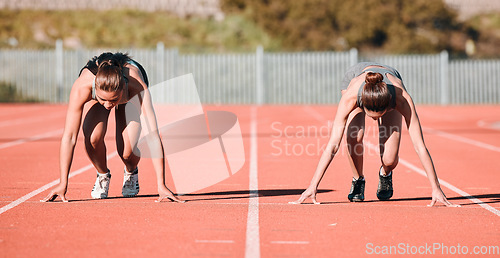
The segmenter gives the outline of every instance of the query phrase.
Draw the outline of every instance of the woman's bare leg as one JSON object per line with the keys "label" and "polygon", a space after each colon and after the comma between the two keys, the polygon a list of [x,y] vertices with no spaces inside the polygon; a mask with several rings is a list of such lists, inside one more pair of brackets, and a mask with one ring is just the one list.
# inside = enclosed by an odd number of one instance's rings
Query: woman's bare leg
{"label": "woman's bare leg", "polygon": [[377,198],[380,200],[389,200],[393,195],[392,170],[397,166],[399,159],[398,155],[401,135],[402,115],[394,110],[387,113],[378,120],[379,128],[379,141],[381,161],[382,165],[380,171],[378,171],[379,175],[379,182],[377,190]]}
{"label": "woman's bare leg", "polygon": [[360,109],[355,109],[349,116],[347,121],[346,134],[346,138],[348,153],[348,159],[353,173],[353,177],[356,179],[363,176],[363,153],[364,151],[363,140],[365,124],[365,113]]}
{"label": "woman's bare leg", "polygon": [[382,165],[383,169],[383,174],[386,174],[393,170],[397,166],[399,159],[399,155],[398,157],[401,136],[402,120],[402,115],[398,112],[396,110],[392,110],[379,119],[378,123],[379,127],[379,141],[381,160]]}
{"label": "woman's bare leg", "polygon": [[89,158],[99,173],[103,174],[108,172],[107,163],[106,152],[106,148],[104,140],[107,128],[108,119],[110,111],[104,108],[103,106],[96,102],[87,112],[82,126],[86,151]]}
{"label": "woman's bare leg", "polygon": [[126,117],[125,109],[125,105],[119,105],[117,109],[115,114],[116,122],[116,138],[117,150],[120,157],[124,163],[126,167],[127,171],[132,171],[136,169],[141,157],[135,154],[138,153],[137,149],[137,144],[139,139],[141,128],[140,122],[138,114],[132,114],[135,112],[130,112]]}

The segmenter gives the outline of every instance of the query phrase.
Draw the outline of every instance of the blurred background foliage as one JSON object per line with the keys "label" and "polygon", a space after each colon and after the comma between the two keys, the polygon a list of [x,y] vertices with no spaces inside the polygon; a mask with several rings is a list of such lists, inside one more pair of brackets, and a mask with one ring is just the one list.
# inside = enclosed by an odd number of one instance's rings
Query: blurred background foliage
{"label": "blurred background foliage", "polygon": [[357,48],[363,52],[386,54],[412,54],[435,53],[443,50],[447,50],[454,55],[461,56],[465,55],[466,42],[471,40],[477,45],[475,55],[483,57],[500,56],[499,46],[500,42],[500,23],[498,14],[476,16],[468,21],[458,21],[457,14],[441,1],[417,0],[408,1],[402,0],[369,0],[355,1],[333,0],[285,1],[275,0],[256,0],[252,1],[238,0],[223,0],[223,7],[226,13],[234,13],[243,15],[254,22],[273,38],[281,39],[283,49],[298,51],[321,50],[345,50],[351,48]]}
{"label": "blurred background foliage", "polygon": [[0,81],[0,103],[13,102],[37,102],[41,101],[33,97],[26,97],[16,90],[16,86],[14,84],[2,81]]}
{"label": "blurred background foliage", "polygon": [[445,49],[455,56],[466,56],[466,44],[473,42],[474,52],[468,55],[484,58],[500,57],[500,14],[494,14],[477,16],[464,21],[459,21],[455,12],[447,7],[442,1],[418,0],[359,0],[355,1],[335,0],[313,0],[293,1],[271,0],[221,0],[222,9],[225,14],[225,19],[220,21],[195,17],[180,18],[165,12],[146,12],[131,10],[97,11],[86,10],[70,11],[0,10],[0,48],[21,48],[38,49],[53,48],[56,39],[63,39],[65,48],[153,48],[160,40],[167,48],[176,47],[182,52],[246,52],[255,51],[256,46],[262,45],[266,51],[344,51],[354,47],[363,53],[381,54],[411,54],[436,53]]}
{"label": "blurred background foliage", "polygon": [[131,10],[97,11],[86,10],[78,11],[44,11],[24,10],[18,11],[0,10],[0,47],[5,48],[11,47],[36,49],[53,48],[57,39],[63,39],[66,48],[154,48],[159,41],[164,43],[166,47],[176,47],[186,52],[221,52],[254,50],[259,43],[274,47],[272,39],[252,22],[240,15],[227,15],[223,21],[218,21],[194,17],[183,19],[165,12],[147,12]]}

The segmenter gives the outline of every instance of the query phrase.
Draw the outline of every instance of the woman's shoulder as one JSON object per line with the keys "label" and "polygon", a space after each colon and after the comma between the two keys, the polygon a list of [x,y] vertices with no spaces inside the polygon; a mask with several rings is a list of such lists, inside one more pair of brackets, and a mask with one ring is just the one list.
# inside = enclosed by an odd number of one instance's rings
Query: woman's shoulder
{"label": "woman's shoulder", "polygon": [[398,77],[391,73],[386,73],[386,76],[393,85],[404,88],[403,82],[401,78]]}
{"label": "woman's shoulder", "polygon": [[403,114],[406,110],[407,111],[409,107],[413,105],[413,101],[412,98],[402,83],[401,84],[397,83],[398,84],[394,84],[395,99],[394,103],[395,107],[393,107],[399,111],[399,112]]}
{"label": "woman's shoulder", "polygon": [[341,100],[340,102],[344,104],[349,105],[352,103],[356,103],[359,94],[359,90],[361,86],[362,82],[357,82],[353,80],[350,84],[348,88],[344,90],[342,90],[342,95]]}
{"label": "woman's shoulder", "polygon": [[82,83],[85,84],[85,82],[90,83],[94,80],[95,76],[89,69],[83,69],[79,76],[76,80],[76,82]]}
{"label": "woman's shoulder", "polygon": [[75,81],[72,87],[71,91],[75,93],[77,98],[83,100],[87,101],[91,99],[92,97],[92,84],[94,80],[95,76],[90,70],[86,69],[84,69],[80,75]]}
{"label": "woman's shoulder", "polygon": [[358,76],[354,78],[350,81],[348,86],[346,90],[345,89],[345,93],[350,93],[353,95],[357,95],[359,90],[361,86],[365,80],[366,75],[367,74],[363,73]]}
{"label": "woman's shoulder", "polygon": [[[124,74],[128,80],[128,83],[140,87],[138,88],[142,88],[146,87],[147,88],[146,82],[144,82],[144,79],[141,71],[136,65],[132,64],[128,61],[124,66],[123,70]],[[143,83],[139,83],[139,81],[141,82]]]}

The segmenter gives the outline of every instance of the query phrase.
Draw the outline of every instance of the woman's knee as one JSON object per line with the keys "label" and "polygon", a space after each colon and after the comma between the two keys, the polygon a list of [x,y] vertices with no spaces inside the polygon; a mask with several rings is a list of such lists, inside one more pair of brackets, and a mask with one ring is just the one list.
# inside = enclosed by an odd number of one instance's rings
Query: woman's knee
{"label": "woman's knee", "polygon": [[104,145],[104,134],[94,133],[88,135],[84,135],[85,139],[85,143],[86,147],[90,147],[94,149],[101,145]]}
{"label": "woman's knee", "polygon": [[363,128],[359,128],[356,130],[348,130],[346,137],[346,142],[347,140],[348,144],[362,144],[363,142],[364,134],[364,130]]}
{"label": "woman's knee", "polygon": [[[139,157],[133,150],[126,148],[122,149],[124,150],[119,151],[119,153],[118,153],[121,159],[125,162],[131,162],[135,161],[140,158]],[[138,152],[138,150],[135,151]]]}
{"label": "woman's knee", "polygon": [[105,132],[105,128],[101,128],[103,127],[96,124],[92,124],[84,123],[83,128],[83,133],[85,141],[85,145],[88,147],[92,147],[94,148],[104,143]]}
{"label": "woman's knee", "polygon": [[350,154],[353,155],[363,155],[364,150],[363,143],[364,133],[363,129],[360,129],[355,131],[349,132],[346,138],[347,147]]}
{"label": "woman's knee", "polygon": [[83,133],[85,141],[84,141],[86,146],[89,147],[96,147],[104,144],[104,140],[106,132],[106,128],[98,127],[99,126],[90,127],[84,124],[83,129]]}
{"label": "woman's knee", "polygon": [[399,157],[396,153],[396,155],[383,155],[382,160],[382,162],[385,167],[390,167],[388,168],[394,169],[397,165],[399,162]]}
{"label": "woman's knee", "polygon": [[120,154],[120,158],[124,161],[128,161],[132,159],[133,155],[131,152],[123,152]]}

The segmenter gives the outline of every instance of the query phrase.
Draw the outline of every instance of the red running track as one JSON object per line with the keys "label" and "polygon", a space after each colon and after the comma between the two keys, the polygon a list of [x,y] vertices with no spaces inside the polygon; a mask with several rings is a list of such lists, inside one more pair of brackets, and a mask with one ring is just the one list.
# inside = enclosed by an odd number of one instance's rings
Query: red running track
{"label": "red running track", "polygon": [[[71,202],[39,203],[46,193],[47,184],[57,182],[59,145],[66,105],[10,105],[2,104],[0,108],[0,157],[2,166],[0,176],[0,257],[127,257],[131,256],[168,257],[323,257],[363,256],[385,252],[396,254],[416,253],[437,255],[481,251],[498,257],[500,243],[500,171],[498,164],[500,149],[500,106],[417,106],[425,132],[425,139],[434,161],[444,192],[453,203],[462,204],[461,208],[429,207],[431,192],[427,178],[420,174],[421,166],[405,129],[403,133],[400,153],[401,161],[394,173],[395,194],[391,201],[379,202],[375,195],[379,162],[378,151],[366,147],[365,152],[366,200],[362,203],[351,203],[346,199],[350,186],[351,174],[344,148],[337,155],[320,185],[318,199],[323,205],[292,205],[287,203],[296,199],[309,183],[320,156],[322,146],[328,141],[328,122],[334,119],[336,106],[206,106],[205,110],[229,110],[238,116],[244,139],[246,163],[239,173],[216,185],[182,197],[189,202],[182,204],[169,202],[155,203],[157,197],[156,184],[151,162],[145,158],[140,164],[141,193],[135,198],[121,198],[121,172],[123,165],[114,153],[114,122],[110,122],[107,139],[110,166],[113,176],[108,200],[93,200],[89,196],[96,176],[85,153],[81,137],[76,148],[72,171],[79,173],[70,179],[67,197]],[[377,145],[376,123],[367,118],[366,143]],[[172,188],[173,184],[167,174],[167,185]],[[258,189],[258,196],[249,191],[254,188]]]}

